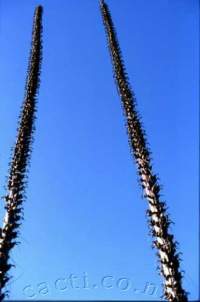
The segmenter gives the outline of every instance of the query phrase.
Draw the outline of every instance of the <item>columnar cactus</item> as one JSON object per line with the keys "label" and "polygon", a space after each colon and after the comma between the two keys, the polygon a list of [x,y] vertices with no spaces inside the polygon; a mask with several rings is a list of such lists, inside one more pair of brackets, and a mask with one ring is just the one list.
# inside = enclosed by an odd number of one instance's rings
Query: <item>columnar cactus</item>
{"label": "columnar cactus", "polygon": [[7,189],[7,194],[5,197],[5,209],[6,211],[3,226],[0,230],[0,300],[2,301],[7,294],[5,287],[10,278],[8,271],[13,265],[9,263],[10,253],[11,249],[17,244],[16,240],[18,236],[19,228],[23,214],[23,208],[22,204],[24,200],[24,196],[27,176],[27,166],[30,162],[31,146],[33,139],[34,125],[36,109],[36,101],[39,85],[40,68],[41,64],[42,50],[42,7],[40,5],[35,9],[32,36],[32,45],[30,54],[27,78],[25,89],[25,96],[19,120],[19,125],[16,143],[14,147],[12,159],[10,165]]}
{"label": "columnar cactus", "polygon": [[149,205],[147,212],[151,232],[154,239],[153,243],[157,250],[157,254],[159,258],[159,267],[161,275],[164,277],[163,288],[164,293],[163,295],[168,301],[179,302],[187,301],[187,295],[182,286],[182,275],[180,269],[180,259],[176,249],[177,244],[174,238],[174,236],[169,233],[169,227],[171,222],[167,213],[166,212],[166,206],[164,202],[160,200],[160,188],[157,177],[153,172],[151,162],[150,152],[147,145],[146,135],[137,111],[135,95],[131,89],[123,62],[118,41],[110,13],[107,4],[102,0],[100,0],[100,8],[106,33],[113,66],[114,74],[117,86],[119,91],[126,120],[126,125],[128,133],[130,146],[135,159],[141,183],[144,193]]}

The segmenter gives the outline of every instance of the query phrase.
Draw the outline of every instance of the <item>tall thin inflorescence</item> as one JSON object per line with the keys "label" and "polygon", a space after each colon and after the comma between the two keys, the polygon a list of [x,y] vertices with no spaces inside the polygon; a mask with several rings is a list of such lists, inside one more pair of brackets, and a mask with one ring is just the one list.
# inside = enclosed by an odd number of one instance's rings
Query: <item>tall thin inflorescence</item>
{"label": "tall thin inflorescence", "polygon": [[10,165],[7,189],[7,194],[5,197],[5,209],[6,211],[3,226],[0,230],[0,302],[4,299],[7,293],[5,287],[11,277],[7,274],[12,265],[9,262],[11,249],[17,244],[16,240],[18,236],[19,228],[23,214],[23,209],[22,205],[24,198],[27,174],[27,167],[30,161],[31,147],[33,139],[34,125],[36,109],[36,101],[39,85],[39,81],[42,53],[42,7],[39,6],[35,9],[32,36],[32,47],[31,47],[25,93],[24,101],[22,107],[19,122],[16,144],[15,143],[12,159]]}
{"label": "tall thin inflorescence", "polygon": [[126,123],[131,149],[137,165],[141,183],[144,193],[149,205],[149,209],[147,211],[149,218],[148,220],[154,241],[153,242],[158,252],[160,271],[164,278],[163,291],[164,289],[164,297],[169,301],[183,302],[187,301],[187,295],[182,286],[182,275],[180,269],[180,259],[176,249],[177,244],[174,238],[174,236],[169,233],[169,229],[171,222],[167,213],[166,212],[166,204],[160,200],[160,188],[157,177],[153,172],[151,163],[150,152],[147,146],[146,136],[136,108],[136,101],[134,93],[131,89],[123,62],[119,45],[109,9],[106,3],[102,0],[100,0],[100,7],[107,36],[108,44],[112,60],[115,78],[121,99],[124,112],[126,119]]}

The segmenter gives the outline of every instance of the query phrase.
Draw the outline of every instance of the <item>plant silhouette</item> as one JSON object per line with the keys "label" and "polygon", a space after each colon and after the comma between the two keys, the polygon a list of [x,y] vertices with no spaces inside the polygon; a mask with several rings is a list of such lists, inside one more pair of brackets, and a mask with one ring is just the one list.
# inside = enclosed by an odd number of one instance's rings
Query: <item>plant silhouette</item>
{"label": "plant silhouette", "polygon": [[7,194],[5,197],[5,214],[3,226],[0,230],[0,300],[4,299],[8,293],[4,288],[11,277],[7,274],[9,270],[13,265],[9,262],[11,249],[17,244],[17,240],[19,229],[23,215],[23,202],[25,198],[25,191],[27,180],[27,167],[30,162],[31,148],[33,140],[34,125],[36,109],[36,101],[39,85],[39,81],[42,53],[42,7],[40,6],[35,8],[32,36],[32,44],[29,61],[27,79],[25,87],[25,95],[20,116],[16,143],[14,147],[12,159],[10,165],[7,189]]}

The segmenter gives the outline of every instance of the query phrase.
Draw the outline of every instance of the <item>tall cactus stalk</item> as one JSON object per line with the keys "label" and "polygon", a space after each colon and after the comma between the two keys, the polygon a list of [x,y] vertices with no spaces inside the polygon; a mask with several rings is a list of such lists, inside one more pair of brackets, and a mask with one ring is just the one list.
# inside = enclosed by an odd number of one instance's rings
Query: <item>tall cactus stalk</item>
{"label": "tall cactus stalk", "polygon": [[27,174],[27,167],[30,161],[31,147],[33,139],[34,125],[36,109],[36,101],[39,85],[39,79],[41,62],[42,50],[42,7],[38,6],[35,10],[34,16],[32,36],[32,46],[31,48],[29,62],[27,78],[25,89],[25,95],[19,120],[19,124],[16,143],[14,149],[12,159],[10,165],[7,189],[7,194],[5,197],[5,209],[6,211],[3,226],[0,230],[0,300],[2,301],[8,293],[4,288],[11,277],[7,273],[12,266],[9,262],[11,249],[18,243],[16,241],[23,216],[23,205]]}
{"label": "tall cactus stalk", "polygon": [[169,229],[171,222],[167,213],[166,212],[166,206],[164,202],[160,200],[160,188],[157,177],[153,172],[151,163],[150,152],[147,146],[146,136],[144,131],[137,111],[135,95],[131,89],[123,62],[118,41],[108,6],[103,0],[100,0],[100,8],[106,33],[114,71],[114,74],[121,99],[124,112],[126,119],[126,123],[131,150],[135,159],[141,183],[144,193],[149,205],[149,209],[147,210],[148,220],[153,238],[153,244],[157,249],[157,254],[159,258],[159,269],[161,274],[164,278],[163,287],[163,296],[169,301],[178,301],[182,302],[187,301],[187,295],[182,286],[182,275],[180,269],[180,260],[179,255],[177,252],[177,243],[174,239],[174,236],[169,233]]}

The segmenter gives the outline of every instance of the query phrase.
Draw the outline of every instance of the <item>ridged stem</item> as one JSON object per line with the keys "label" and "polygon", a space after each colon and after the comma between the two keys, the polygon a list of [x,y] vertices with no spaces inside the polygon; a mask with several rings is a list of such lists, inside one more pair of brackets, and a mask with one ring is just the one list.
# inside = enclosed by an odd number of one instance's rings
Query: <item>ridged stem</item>
{"label": "ridged stem", "polygon": [[135,159],[141,183],[144,193],[149,205],[149,209],[147,213],[149,217],[148,221],[154,241],[153,242],[158,251],[159,263],[160,263],[159,268],[161,273],[164,278],[163,290],[164,292],[163,296],[170,302],[183,302],[187,301],[187,295],[182,286],[182,275],[180,269],[180,260],[179,255],[176,250],[177,246],[174,236],[170,234],[169,229],[171,222],[167,213],[166,212],[166,203],[160,200],[160,187],[158,182],[158,178],[153,172],[152,168],[149,148],[147,146],[146,136],[138,113],[136,107],[136,101],[135,96],[130,86],[122,58],[118,41],[110,13],[107,4],[101,0],[100,3],[100,8],[107,36],[108,44],[113,65],[114,74],[117,86],[121,99],[124,112],[126,119],[126,125],[128,133],[131,150]]}

